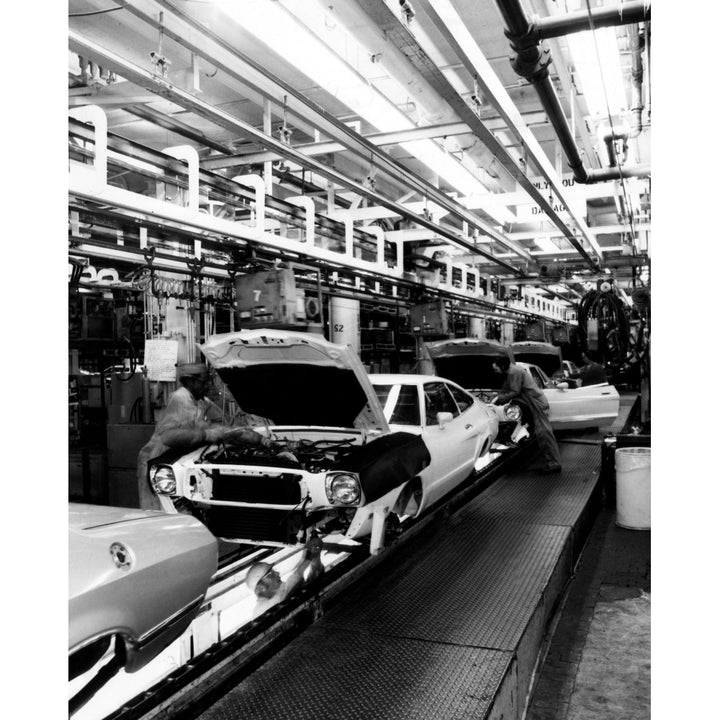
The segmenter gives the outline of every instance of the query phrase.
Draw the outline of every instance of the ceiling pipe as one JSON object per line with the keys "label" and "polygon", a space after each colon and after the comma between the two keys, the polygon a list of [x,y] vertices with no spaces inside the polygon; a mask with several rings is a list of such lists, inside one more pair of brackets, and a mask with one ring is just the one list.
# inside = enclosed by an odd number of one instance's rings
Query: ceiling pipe
{"label": "ceiling pipe", "polygon": [[[518,75],[525,78],[535,87],[542,105],[556,132],[576,181],[583,184],[587,184],[633,176],[648,176],[650,172],[650,164],[645,164],[626,168],[621,166],[598,170],[586,168],[575,141],[573,132],[569,124],[549,75],[548,67],[551,61],[549,51],[543,50],[539,43],[538,36],[526,14],[520,0],[495,0],[506,26],[505,33],[509,40],[512,48],[517,54],[511,61],[511,65]],[[570,26],[576,25],[578,21],[573,21]]]}
{"label": "ceiling pipe", "polygon": [[650,19],[650,5],[644,0],[627,2],[615,7],[600,7],[592,9],[592,23],[587,12],[583,10],[559,16],[557,15],[544,18],[534,18],[531,24],[531,31],[536,42],[546,39],[564,36],[573,33],[599,28],[617,26],[625,24],[633,24]]}
{"label": "ceiling pipe", "polygon": [[631,25],[629,29],[630,47],[632,58],[631,76],[632,80],[632,94],[630,110],[631,117],[629,130],[610,130],[602,136],[605,143],[608,155],[609,165],[614,168],[617,164],[616,159],[615,141],[622,140],[625,150],[627,146],[627,140],[637,137],[643,129],[642,115],[644,108],[642,87],[643,79],[643,69],[642,54],[644,47],[644,40],[640,35],[638,25]]}

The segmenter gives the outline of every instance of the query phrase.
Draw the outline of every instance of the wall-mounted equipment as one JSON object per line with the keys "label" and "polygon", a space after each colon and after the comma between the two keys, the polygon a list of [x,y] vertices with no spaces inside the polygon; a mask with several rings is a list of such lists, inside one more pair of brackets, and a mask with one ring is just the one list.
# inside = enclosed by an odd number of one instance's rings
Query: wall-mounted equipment
{"label": "wall-mounted equipment", "polygon": [[436,301],[412,306],[409,309],[410,323],[410,327],[413,334],[425,337],[444,335],[449,335],[449,327],[447,313],[444,302],[441,299]]}
{"label": "wall-mounted equipment", "polygon": [[276,327],[280,325],[294,325],[306,323],[305,295],[303,290],[296,288],[294,274],[291,269],[282,269],[247,274],[236,277],[237,318],[240,327]]}

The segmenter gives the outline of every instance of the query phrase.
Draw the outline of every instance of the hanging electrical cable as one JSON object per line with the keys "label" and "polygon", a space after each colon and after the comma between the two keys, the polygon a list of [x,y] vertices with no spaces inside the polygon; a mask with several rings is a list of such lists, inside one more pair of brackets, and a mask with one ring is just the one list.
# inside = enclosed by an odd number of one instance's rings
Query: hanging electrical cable
{"label": "hanging electrical cable", "polygon": [[625,360],[630,348],[630,326],[624,304],[610,286],[607,290],[603,289],[590,291],[581,299],[578,310],[578,333],[583,350],[596,350],[600,355],[601,361],[615,368],[619,368]]}

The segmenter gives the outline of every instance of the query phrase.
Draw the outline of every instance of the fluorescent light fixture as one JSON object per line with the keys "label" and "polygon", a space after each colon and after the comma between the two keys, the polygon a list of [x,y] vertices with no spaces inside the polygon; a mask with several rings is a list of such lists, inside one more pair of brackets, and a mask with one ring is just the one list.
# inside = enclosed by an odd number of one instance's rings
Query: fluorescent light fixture
{"label": "fluorescent light fixture", "polygon": [[[335,19],[331,27],[325,26],[321,35],[312,31],[280,3],[269,0],[247,0],[241,3],[231,0],[220,0],[219,6],[241,26],[282,56],[288,62],[382,132],[400,131],[416,127],[406,115],[372,85],[362,73],[363,64],[369,63],[370,53],[356,43]],[[463,195],[487,193],[487,189],[465,166],[431,139],[404,142],[400,145]],[[505,207],[486,211],[502,223],[515,220],[514,216]],[[308,3],[295,1],[286,3],[297,14],[307,14]],[[377,74],[377,65],[367,69],[369,74]],[[334,50],[329,46],[333,44],[340,45]],[[354,43],[354,48],[349,48],[349,43]]]}
{"label": "fluorescent light fixture", "polygon": [[557,253],[560,249],[557,243],[548,237],[539,236],[539,237],[534,238],[534,242],[539,246],[542,252],[551,253]]}
{"label": "fluorescent light fixture", "polygon": [[[585,98],[589,113],[594,117],[607,117],[608,107],[612,116],[618,115],[627,108],[628,103],[625,95],[623,75],[620,64],[620,57],[615,28],[601,28],[594,31],[588,31],[568,35],[566,39],[572,55],[572,59],[580,82],[580,89]],[[597,53],[595,41],[597,39]]]}

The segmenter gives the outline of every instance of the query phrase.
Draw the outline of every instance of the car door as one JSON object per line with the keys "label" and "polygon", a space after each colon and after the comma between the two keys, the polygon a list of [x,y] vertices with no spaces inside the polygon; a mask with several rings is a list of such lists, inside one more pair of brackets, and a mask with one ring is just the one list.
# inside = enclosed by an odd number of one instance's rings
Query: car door
{"label": "car door", "polygon": [[[431,456],[431,463],[421,474],[423,485],[423,499],[420,510],[439,499],[466,478],[473,468],[478,452],[478,439],[484,428],[474,403],[467,406],[461,411],[447,385],[439,381],[430,381],[423,384],[421,403],[423,407],[423,438]],[[436,415],[441,412],[452,413],[452,420],[440,426]]]}
{"label": "car door", "polygon": [[536,381],[540,385],[548,400],[550,407],[550,420],[554,429],[565,429],[591,427],[609,423],[617,416],[619,409],[619,395],[614,387],[606,383],[596,385],[573,388],[559,388],[548,380],[539,368],[531,367],[530,371]]}

